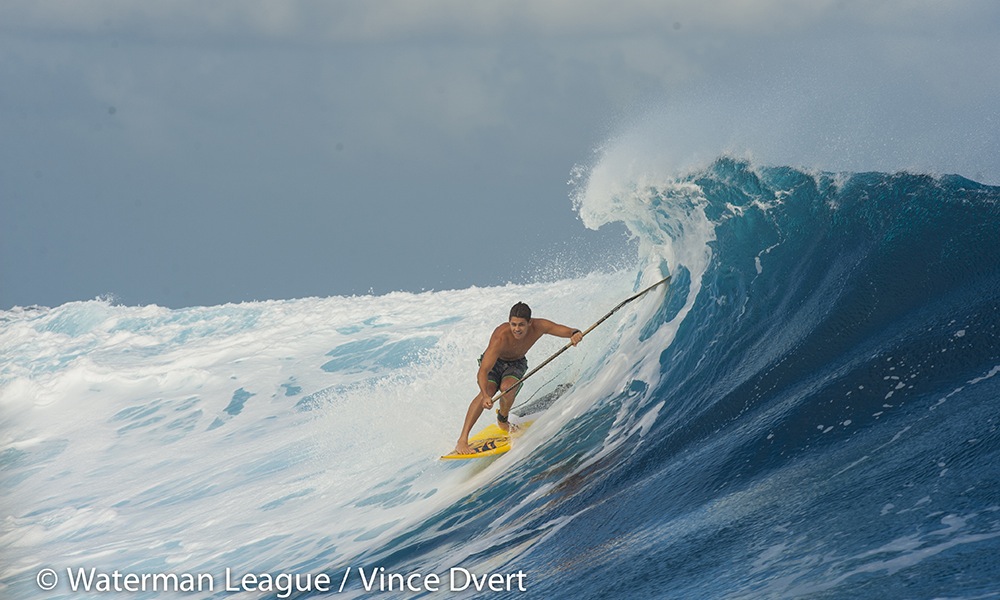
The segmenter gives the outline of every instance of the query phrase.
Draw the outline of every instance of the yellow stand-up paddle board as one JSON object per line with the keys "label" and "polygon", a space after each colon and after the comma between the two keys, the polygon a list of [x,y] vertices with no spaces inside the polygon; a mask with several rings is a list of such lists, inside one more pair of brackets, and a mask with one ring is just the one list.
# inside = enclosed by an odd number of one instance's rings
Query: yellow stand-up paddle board
{"label": "yellow stand-up paddle board", "polygon": [[473,459],[499,455],[507,452],[511,447],[511,440],[520,436],[532,421],[515,424],[515,429],[512,434],[505,431],[494,423],[469,438],[469,445],[473,452],[469,454],[462,454],[452,453],[442,456],[441,459],[448,460]]}

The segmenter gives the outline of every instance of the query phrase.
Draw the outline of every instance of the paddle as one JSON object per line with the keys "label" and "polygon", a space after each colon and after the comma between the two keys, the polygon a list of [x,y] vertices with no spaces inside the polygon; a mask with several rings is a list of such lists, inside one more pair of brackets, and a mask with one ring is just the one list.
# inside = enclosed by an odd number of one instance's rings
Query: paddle
{"label": "paddle", "polygon": [[[672,276],[666,277],[624,300],[584,331],[580,333],[584,337],[609,318],[616,312],[627,304],[641,297],[658,286],[670,280]],[[572,346],[572,342],[570,342],[527,373],[520,381],[506,389],[498,391],[494,396],[492,400],[495,402],[504,394],[522,383]]]}

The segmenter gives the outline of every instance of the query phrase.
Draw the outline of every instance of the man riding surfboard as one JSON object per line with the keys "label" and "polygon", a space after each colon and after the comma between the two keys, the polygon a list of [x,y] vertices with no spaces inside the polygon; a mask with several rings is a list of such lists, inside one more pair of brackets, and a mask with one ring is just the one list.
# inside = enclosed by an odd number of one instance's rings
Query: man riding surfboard
{"label": "man riding surfboard", "polygon": [[481,357],[477,380],[480,392],[472,401],[467,412],[463,428],[455,448],[455,454],[471,454],[468,439],[472,428],[484,410],[493,408],[494,396],[500,389],[509,390],[500,397],[500,406],[497,412],[498,426],[509,432],[508,415],[520,387],[519,383],[527,369],[526,352],[545,334],[568,339],[574,347],[582,340],[583,335],[581,331],[543,319],[532,319],[530,306],[520,301],[511,308],[508,322],[497,327],[492,334],[487,348]]}

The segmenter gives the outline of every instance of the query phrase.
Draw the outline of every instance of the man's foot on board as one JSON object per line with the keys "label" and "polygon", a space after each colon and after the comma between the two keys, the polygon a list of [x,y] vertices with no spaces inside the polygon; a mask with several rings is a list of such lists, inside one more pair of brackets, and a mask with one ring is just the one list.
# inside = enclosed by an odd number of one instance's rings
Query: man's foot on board
{"label": "man's foot on board", "polygon": [[453,451],[454,454],[472,454],[473,450],[469,447],[468,443],[459,442]]}
{"label": "man's foot on board", "polygon": [[500,414],[498,409],[497,414],[497,426],[504,431],[510,433],[516,432],[520,428],[515,424],[510,422],[508,418]]}

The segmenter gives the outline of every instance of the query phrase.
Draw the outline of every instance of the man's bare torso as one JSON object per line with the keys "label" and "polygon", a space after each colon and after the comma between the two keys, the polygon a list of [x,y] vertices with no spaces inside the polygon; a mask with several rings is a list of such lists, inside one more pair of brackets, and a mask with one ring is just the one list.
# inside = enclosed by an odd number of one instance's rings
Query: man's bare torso
{"label": "man's bare torso", "polygon": [[505,361],[512,361],[521,359],[546,331],[545,325],[547,322],[543,319],[534,319],[529,324],[525,335],[520,339],[515,338],[508,323],[502,324],[496,328],[493,334],[495,340],[499,335],[498,358]]}

